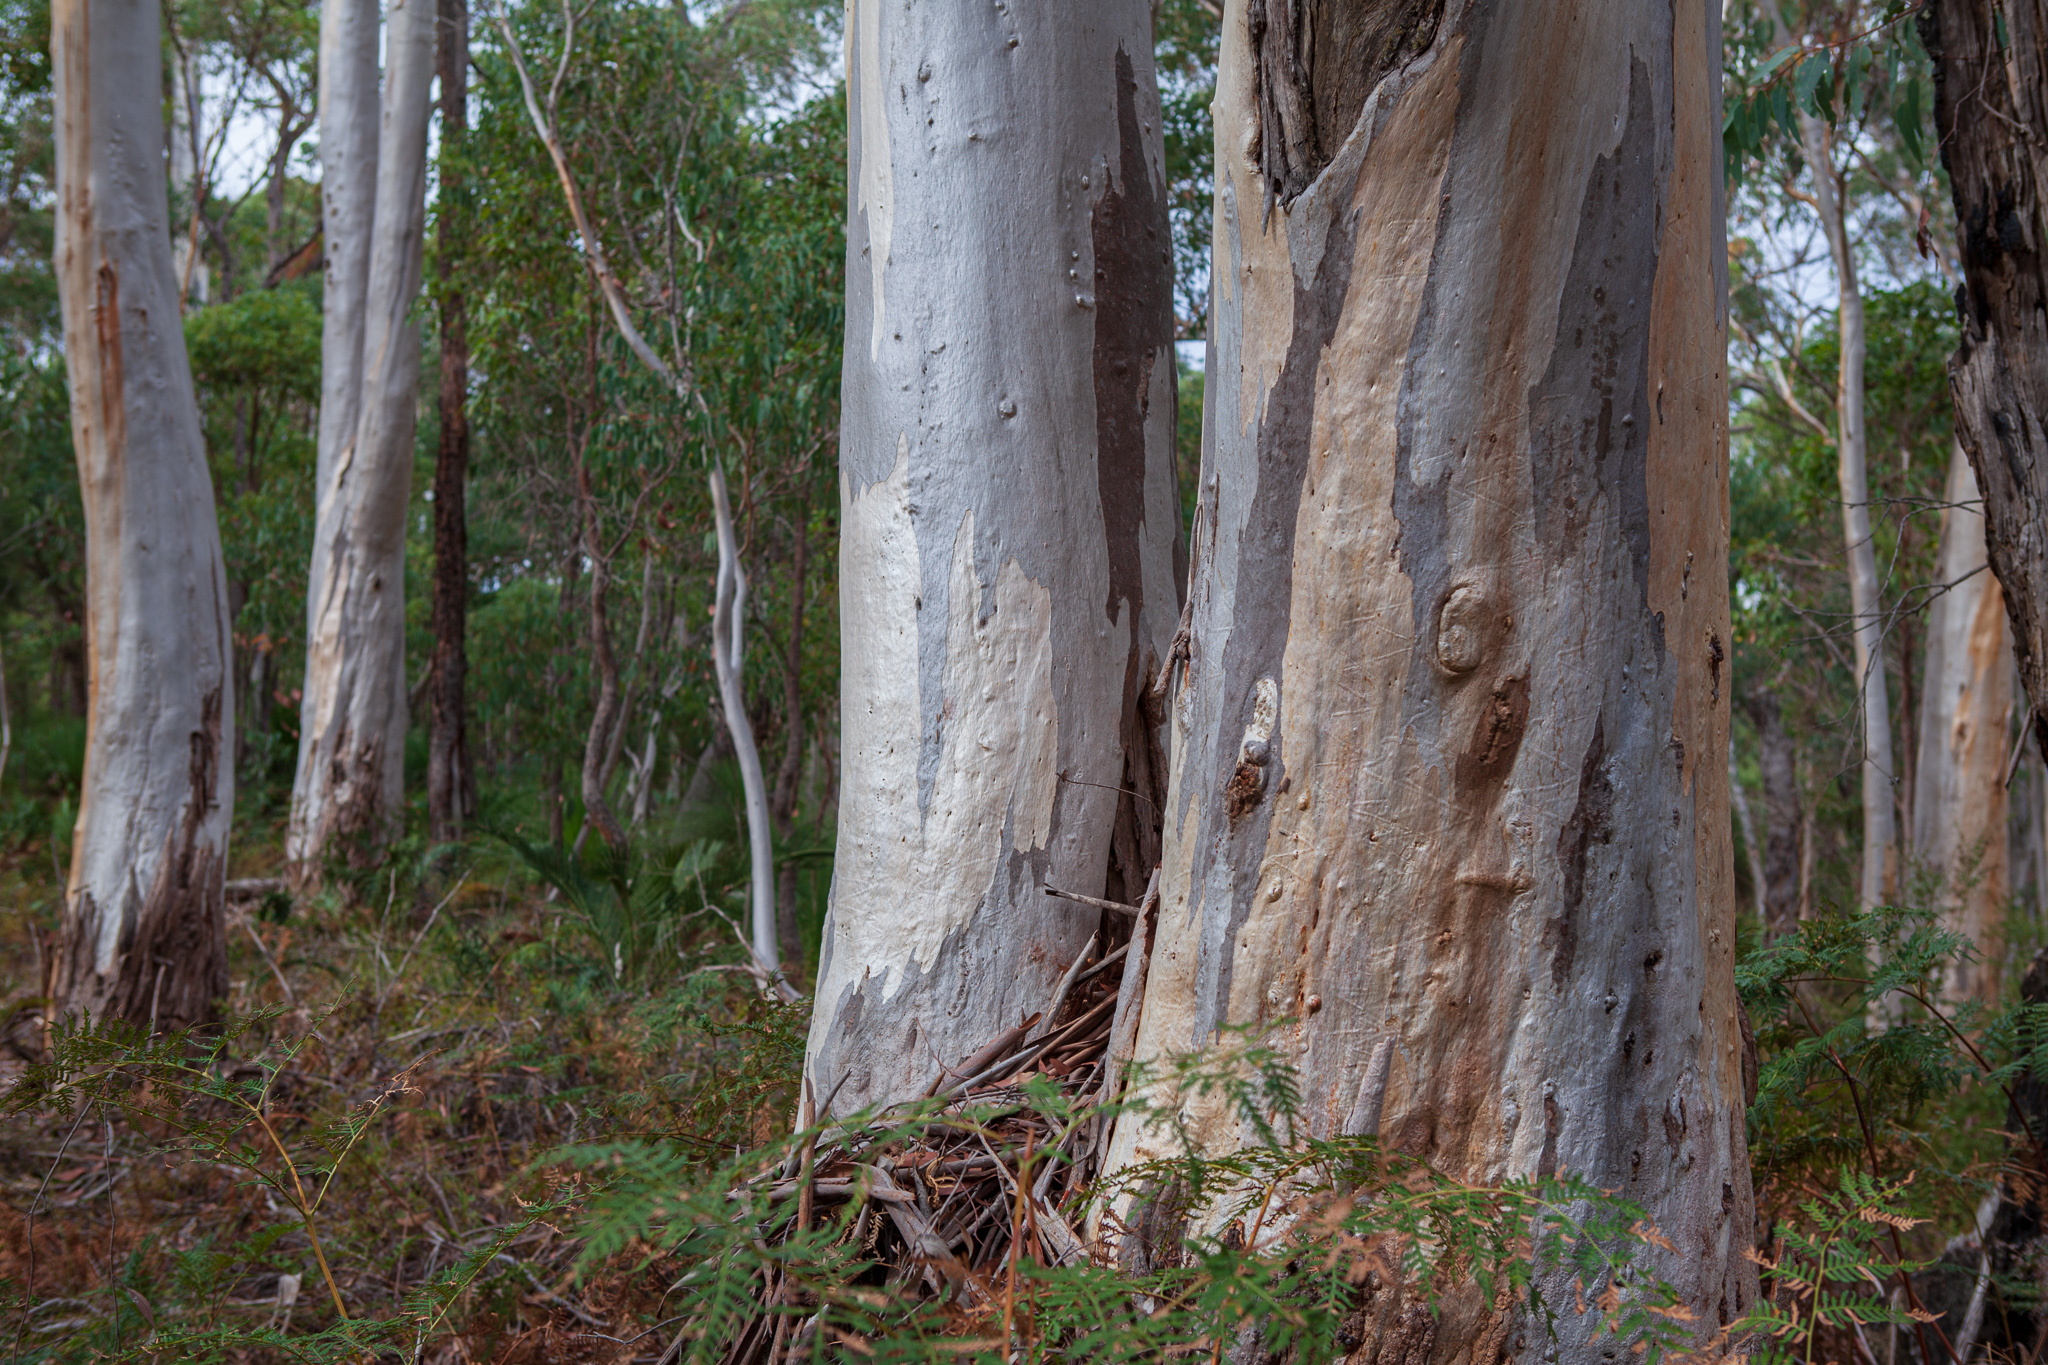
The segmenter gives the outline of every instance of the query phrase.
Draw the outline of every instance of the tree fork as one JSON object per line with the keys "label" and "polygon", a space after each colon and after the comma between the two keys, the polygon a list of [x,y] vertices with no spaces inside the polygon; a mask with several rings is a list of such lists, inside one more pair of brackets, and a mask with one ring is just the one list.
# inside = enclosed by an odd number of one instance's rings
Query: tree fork
{"label": "tree fork", "polygon": [[[393,0],[387,20],[387,68],[380,109],[374,104],[375,7],[339,0],[322,17],[323,53],[333,52],[332,70],[349,78],[323,93],[323,163],[330,135],[340,142],[337,185],[323,193],[331,265],[345,273],[329,276],[339,316],[331,329],[323,322],[323,369],[330,358],[338,368],[337,384],[356,376],[355,398],[337,394],[343,410],[330,425],[325,373],[317,475],[315,543],[309,577],[307,650],[299,758],[285,853],[299,877],[315,875],[323,858],[338,851],[357,867],[371,865],[383,854],[402,817],[403,748],[408,717],[404,662],[405,515],[411,489],[421,342],[410,311],[421,285],[425,170],[435,29],[434,0]],[[373,176],[361,151],[366,111],[374,133]],[[359,310],[358,332],[342,327],[350,310]],[[362,269],[359,295],[344,271]],[[367,233],[368,247],[345,243],[358,232]]]}

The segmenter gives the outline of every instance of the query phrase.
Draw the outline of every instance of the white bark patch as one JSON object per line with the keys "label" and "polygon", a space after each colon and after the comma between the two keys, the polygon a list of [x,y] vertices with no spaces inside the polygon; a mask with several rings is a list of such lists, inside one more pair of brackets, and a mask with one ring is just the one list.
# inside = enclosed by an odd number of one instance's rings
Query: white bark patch
{"label": "white bark patch", "polygon": [[884,277],[890,254],[894,208],[892,164],[883,81],[879,3],[862,4],[851,0],[847,25],[848,81],[857,99],[859,169],[855,212],[867,213],[869,267],[872,281],[870,358],[878,360],[885,327]]}
{"label": "white bark patch", "polygon": [[1255,685],[1252,720],[1245,727],[1239,750],[1240,761],[1263,765],[1267,757],[1267,747],[1278,718],[1279,706],[1279,687],[1272,677],[1261,677]]}
{"label": "white bark patch", "polygon": [[870,802],[860,820],[842,813],[832,963],[819,997],[834,998],[842,972],[882,973],[881,1000],[894,995],[910,962],[929,971],[948,935],[963,927],[986,897],[1008,847],[1025,852],[1049,846],[1057,788],[1058,707],[1052,684],[1051,594],[1010,559],[998,570],[991,615],[978,620],[983,591],[973,563],[974,518],[969,512],[956,534],[950,570],[949,613],[937,772],[928,811],[920,817],[917,799],[920,707],[903,704],[919,690],[915,629],[920,567],[910,506],[907,441],[889,478],[857,495],[846,485],[842,572],[842,618],[846,648],[842,713],[847,784]]}

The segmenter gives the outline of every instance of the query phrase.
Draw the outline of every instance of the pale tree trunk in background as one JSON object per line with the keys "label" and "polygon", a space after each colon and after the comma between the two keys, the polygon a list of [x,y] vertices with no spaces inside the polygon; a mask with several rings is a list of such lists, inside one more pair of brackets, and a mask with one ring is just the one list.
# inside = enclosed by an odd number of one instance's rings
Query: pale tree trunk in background
{"label": "pale tree trunk in background", "polygon": [[1986,501],[1988,558],[2003,586],[2037,749],[2048,756],[2048,136],[2048,0],[1938,0],[1920,11],[1919,31],[1935,68],[1935,120],[1955,205],[1965,284],[1956,292],[1962,336],[1949,368],[1959,439],[1968,453]]}
{"label": "pale tree trunk in background", "polygon": [[209,299],[209,273],[203,260],[197,260],[197,220],[189,217],[193,209],[191,195],[204,189],[197,182],[198,148],[203,131],[198,125],[198,116],[203,107],[195,71],[186,52],[178,50],[170,61],[170,72],[174,86],[169,103],[173,117],[169,142],[170,188],[179,198],[187,221],[170,225],[173,238],[173,275],[182,303],[203,304]]}
{"label": "pale tree trunk in background", "polygon": [[421,285],[425,159],[434,53],[435,0],[405,0],[390,7],[362,331],[360,396],[353,435],[320,464],[300,752],[286,856],[304,874],[332,849],[359,863],[373,862],[394,833],[401,811],[407,697],[404,673],[404,522],[412,471],[420,360],[419,328],[407,317]]}
{"label": "pale tree trunk in background", "polygon": [[222,895],[234,785],[223,744],[233,732],[227,592],[211,483],[179,317],[162,155],[159,9],[151,0],[58,0],[51,10],[58,197],[56,261],[87,542],[88,734],[57,981],[58,1009],[173,1028],[204,1022],[227,987]]}
{"label": "pale tree trunk in background", "polygon": [[[825,928],[806,1068],[822,1096],[843,1082],[835,1111],[913,1096],[1024,1015],[1037,1011],[1098,926],[1098,912],[1045,896],[1044,883],[1088,895],[1104,891],[1123,787],[1141,792],[1144,828],[1126,842],[1134,865],[1155,847],[1160,779],[1142,699],[1164,666],[1179,615],[1170,259],[1149,4],[1139,0],[1051,6],[915,6],[856,0],[848,17],[849,197],[848,301],[840,458],[843,783],[833,897]],[[1110,882],[1134,900],[1151,869],[1132,865]]]}
{"label": "pale tree trunk in background", "polygon": [[719,559],[715,591],[711,647],[721,709],[731,734],[741,773],[750,849],[749,914],[752,952],[767,981],[786,999],[795,999],[795,992],[781,976],[772,849],[772,831],[765,778],[744,696],[744,657],[748,582],[740,556],[722,468],[715,464],[710,477]]}
{"label": "pale tree trunk in background", "polygon": [[1865,327],[1858,272],[1840,200],[1840,185],[1831,156],[1831,136],[1827,125],[1803,112],[1799,117],[1801,142],[1838,285],[1839,366],[1836,395],[1838,488],[1841,501],[1853,617],[1853,656],[1858,676],[1863,745],[1861,769],[1862,845],[1859,902],[1865,910],[1885,903],[1892,890],[1895,836],[1894,762],[1887,677],[1884,664],[1882,607],[1869,507],[1865,413]]}
{"label": "pale tree trunk in background", "polygon": [[1936,581],[1953,586],[1929,606],[1914,814],[1913,851],[1925,871],[1939,876],[1942,925],[1969,938],[1979,949],[1979,962],[1952,962],[1945,972],[1944,990],[1949,998],[1996,1005],[1999,994],[2009,857],[2005,763],[2009,752],[2012,691],[2010,640],[2000,584],[1987,569],[1984,524],[1976,482],[1965,453],[1957,447],[1949,472]]}
{"label": "pale tree trunk in background", "polygon": [[1768,934],[1769,925],[1768,889],[1762,845],[1758,837],[1749,802],[1740,778],[1739,763],[1735,747],[1731,742],[1729,753],[1729,776],[1733,807],[1741,834],[1748,868],[1752,882],[1752,893],[1760,924]]}
{"label": "pale tree trunk in background", "polygon": [[[321,390],[318,410],[316,488],[326,489],[333,466],[353,444],[360,411],[364,317],[376,192],[379,26],[377,0],[322,0],[319,46],[319,152],[321,160],[323,258]],[[315,537],[310,580],[318,582],[327,575],[324,541]]]}
{"label": "pale tree trunk in background", "polygon": [[[1706,1332],[1747,1310],[1756,1295],[1737,997],[1730,811],[1725,339],[1717,3],[1577,8],[1559,2],[1323,7],[1295,34],[1281,11],[1254,27],[1234,0],[1224,17],[1216,108],[1218,196],[1203,486],[1192,551],[1192,659],[1174,710],[1163,893],[1136,1051],[1142,1061],[1206,1045],[1220,1026],[1294,1020],[1270,1037],[1299,1071],[1307,1124],[1321,1136],[1371,1125],[1366,1063],[1382,1039],[1394,1049],[1378,1132],[1466,1180],[1571,1172],[1635,1201],[1680,1250],[1654,1260]],[[1411,1359],[1534,1359],[1543,1342],[1469,1297],[1448,1302]],[[1219,1094],[1181,1107],[1196,1140],[1216,1151],[1244,1138]],[[1170,1136],[1125,1122],[1112,1142],[1111,1167],[1173,1152]],[[1560,1322],[1562,1361],[1598,1361],[1592,1316]],[[1376,1297],[1366,1338],[1397,1331],[1410,1305],[1396,1292]]]}

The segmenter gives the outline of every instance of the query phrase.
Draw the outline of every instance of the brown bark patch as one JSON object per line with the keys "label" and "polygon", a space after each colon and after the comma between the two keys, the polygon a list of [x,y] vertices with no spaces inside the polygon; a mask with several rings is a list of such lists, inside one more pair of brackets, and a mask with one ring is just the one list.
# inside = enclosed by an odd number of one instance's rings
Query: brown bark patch
{"label": "brown bark patch", "polygon": [[97,271],[94,321],[100,365],[99,390],[105,451],[110,461],[117,466],[125,456],[125,404],[124,353],[120,312],[120,285],[118,267],[113,259],[103,259]]}
{"label": "brown bark patch", "polygon": [[1230,822],[1234,824],[1250,813],[1258,804],[1264,785],[1264,769],[1247,758],[1240,760],[1225,788],[1226,805]]}
{"label": "brown bark patch", "polygon": [[1143,1192],[1134,1204],[1127,1224],[1130,1235],[1123,1238],[1120,1256],[1124,1269],[1131,1274],[1142,1275],[1156,1270],[1179,1268],[1190,1263],[1186,1244],[1188,1205],[1187,1190],[1179,1180],[1170,1180]]}
{"label": "brown bark patch", "polygon": [[1407,1292],[1402,1283],[1387,1284],[1378,1272],[1371,1272],[1361,1290],[1362,1304],[1347,1316],[1338,1329],[1338,1345],[1346,1351],[1346,1365],[1428,1365],[1437,1336],[1437,1320],[1421,1295]]}
{"label": "brown bark patch", "polygon": [[386,828],[381,796],[383,787],[382,770],[386,757],[380,737],[367,736],[352,756],[350,750],[357,747],[354,733],[345,730],[336,741],[330,777],[333,790],[347,796],[332,803],[328,829],[316,846],[324,848],[339,847],[351,867],[366,868],[377,864]]}
{"label": "brown bark patch", "polygon": [[1956,296],[1961,335],[1949,368],[1958,437],[1974,467],[1985,504],[1988,559],[2004,590],[2017,662],[2030,701],[2036,742],[2048,753],[2048,540],[2039,531],[2048,513],[2048,209],[2048,160],[2039,151],[2038,130],[2048,123],[2048,9],[2037,0],[2000,7],[1955,0],[1938,0],[1919,11],[1918,30],[1934,69],[1934,111],[1942,163],[1951,184],[1965,279]]}
{"label": "brown bark patch", "polygon": [[1529,708],[1529,685],[1525,678],[1511,677],[1501,681],[1483,708],[1473,738],[1465,751],[1456,760],[1456,781],[1462,799],[1481,795],[1489,786],[1497,791],[1512,770],[1527,724]]}

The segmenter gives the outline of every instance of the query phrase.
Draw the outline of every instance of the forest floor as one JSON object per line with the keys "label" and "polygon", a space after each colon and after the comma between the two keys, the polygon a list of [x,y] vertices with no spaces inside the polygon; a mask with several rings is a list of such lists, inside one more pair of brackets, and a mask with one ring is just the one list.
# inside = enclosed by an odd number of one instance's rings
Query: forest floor
{"label": "forest floor", "polygon": [[[137,1048],[101,1045],[95,1065],[71,1074],[86,1102],[13,1108],[0,1123],[0,1290],[7,1305],[0,1354],[19,1361],[151,1358],[142,1342],[169,1329],[197,1334],[186,1358],[307,1359],[292,1346],[341,1318],[396,1320],[419,1312],[418,1289],[462,1264],[465,1290],[444,1308],[425,1360],[483,1362],[653,1360],[663,1353],[661,1259],[628,1253],[581,1272],[568,1212],[579,1178],[559,1154],[618,1139],[661,1136],[711,1162],[787,1128],[806,1009],[765,1003],[734,973],[716,970],[717,942],[675,944],[683,965],[633,979],[505,850],[480,843],[441,853],[437,872],[396,866],[298,899],[278,894],[230,905],[228,1018],[241,1030],[200,1068],[258,1097],[253,1110],[217,1093],[168,1101],[180,1074],[136,1068]],[[51,848],[31,843],[0,866],[0,897],[23,911],[0,920],[0,986],[6,991],[0,1082],[19,1079],[38,1049],[42,964],[61,886]],[[277,845],[243,840],[235,850],[234,878],[274,877],[281,861]]]}
{"label": "forest floor", "polygon": [[[1,860],[0,1032],[0,1359],[202,1361],[659,1362],[678,1341],[680,1261],[630,1230],[688,1218],[671,1202],[702,1186],[710,1219],[725,1218],[726,1182],[741,1154],[789,1143],[809,1004],[766,1001],[742,971],[729,926],[670,900],[655,932],[631,919],[644,900],[585,878],[580,892],[552,893],[532,861],[498,838],[431,850],[409,840],[381,865],[294,897],[276,889],[231,900],[224,1029],[156,1044],[108,1030],[55,1039],[56,1067],[41,1061],[44,971],[61,901],[61,851],[31,838]],[[1910,1248],[1871,1248],[1870,1267],[1950,1254],[1962,1287],[1923,1286],[1959,1324],[1969,1296],[1971,1253],[1949,1244],[2007,1159],[2000,1088],[1973,1084],[1943,1025],[1931,1020],[1864,1038],[1830,1032],[1830,1070],[1773,1081],[1784,1095],[1750,1116],[1761,1230],[1804,1219],[1860,1165],[1912,1208]],[[985,1171],[969,1149],[895,1157],[897,1171],[972,1165],[984,1190],[945,1201],[933,1216],[966,1262],[1001,1260],[1022,1226],[980,1216],[1025,1169],[999,1139]],[[1843,983],[1862,974],[1867,942],[1837,926],[1779,970]],[[243,883],[279,877],[281,850],[255,819],[239,827],[231,875]],[[1102,1046],[1112,973],[1067,1001],[1080,1055]],[[631,1184],[638,1161],[656,1216],[606,1220],[606,1182]],[[1765,1060],[1803,1045],[1788,1018],[1758,1015]],[[1857,1142],[1845,1106],[1886,1116],[1878,1140]],[[657,884],[683,884],[688,855],[648,859]],[[1853,1237],[1872,1236],[1865,1191],[1842,1216]],[[1864,1019],[1868,1004],[1852,991],[1838,1002],[1841,1020]]]}

